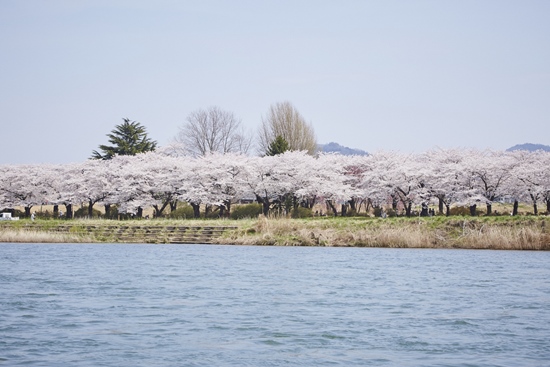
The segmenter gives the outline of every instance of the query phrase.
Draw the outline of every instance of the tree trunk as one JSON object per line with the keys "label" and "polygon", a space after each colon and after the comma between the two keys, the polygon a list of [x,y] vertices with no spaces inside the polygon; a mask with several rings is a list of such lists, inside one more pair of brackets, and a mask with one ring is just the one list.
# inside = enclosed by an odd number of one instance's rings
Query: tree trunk
{"label": "tree trunk", "polygon": [[53,219],[55,219],[59,217],[59,207],[57,204],[53,206]]}
{"label": "tree trunk", "polygon": [[[441,215],[443,214],[444,206],[444,202],[442,198],[438,198],[438,209],[439,215]],[[447,210],[448,212],[448,208],[447,206]],[[447,215],[448,217],[448,214]]]}
{"label": "tree trunk", "polygon": [[105,212],[105,216],[106,218],[110,218],[111,216],[111,205],[109,204],[105,204],[104,206]]}
{"label": "tree trunk", "polygon": [[229,216],[231,213],[231,201],[229,200],[227,201],[226,202],[226,206],[225,204],[226,210],[226,216]]}
{"label": "tree trunk", "polygon": [[519,204],[518,200],[514,200],[513,207],[513,209],[512,216],[516,216],[518,214],[518,210]]}
{"label": "tree trunk", "polygon": [[72,204],[65,204],[66,212],[66,219],[72,219],[73,217],[73,208]]}
{"label": "tree trunk", "polygon": [[356,200],[353,197],[352,199],[348,201],[349,205],[350,205],[350,209],[355,212],[357,212]]}
{"label": "tree trunk", "polygon": [[143,216],[143,208],[141,207],[139,207],[138,206],[137,211],[136,217],[139,219],[141,219]]}
{"label": "tree trunk", "polygon": [[538,213],[537,201],[535,197],[531,192],[530,195],[530,196],[532,200],[533,204],[533,211],[535,216],[539,214]]}
{"label": "tree trunk", "polygon": [[256,199],[258,203],[262,204],[262,209],[263,215],[267,217],[268,215],[271,204],[268,198],[264,198],[259,195],[256,194]]}
{"label": "tree trunk", "polygon": [[153,205],[153,207],[155,210],[154,216],[157,217],[161,217],[164,211],[169,204],[170,202],[169,200],[165,200],[160,207],[157,205]]}
{"label": "tree trunk", "polygon": [[406,215],[407,217],[411,217],[412,207],[412,202],[409,202],[406,206],[405,204]]}
{"label": "tree trunk", "polygon": [[190,203],[193,209],[194,214],[194,218],[200,218],[200,204]]}
{"label": "tree trunk", "polygon": [[94,204],[91,199],[90,201],[89,199],[88,206],[88,218],[91,219],[92,219],[93,215],[93,208]]}
{"label": "tree trunk", "polygon": [[295,195],[292,195],[292,210],[297,210],[297,209],[300,205],[300,203],[298,199]]}
{"label": "tree trunk", "polygon": [[268,199],[265,200],[260,203],[262,203],[263,215],[267,217],[269,213],[270,207],[270,203]]}
{"label": "tree trunk", "polygon": [[397,197],[394,195],[390,196],[392,197],[392,209],[397,212],[398,206],[398,202],[399,202]]}
{"label": "tree trunk", "polygon": [[309,198],[305,200],[305,207],[311,209],[313,209],[314,206],[316,201],[316,196],[311,197],[313,198]]}
{"label": "tree trunk", "polygon": [[492,203],[487,203],[486,206],[487,211],[486,215],[491,215],[492,213]]}
{"label": "tree trunk", "polygon": [[546,207],[547,213],[549,213],[550,215],[550,200],[546,200]]}
{"label": "tree trunk", "polygon": [[346,204],[342,204],[341,207],[341,216],[343,217],[347,215],[347,206]]}
{"label": "tree trunk", "polygon": [[27,217],[27,218],[31,216],[31,212],[32,206],[26,206],[24,207],[25,213],[25,217]]}
{"label": "tree trunk", "polygon": [[474,204],[469,207],[470,211],[470,215],[473,216],[477,216],[477,206],[478,205]]}
{"label": "tree trunk", "polygon": [[337,209],[336,208],[333,204],[331,200],[326,200],[326,202],[329,207],[332,211],[335,217],[338,215]]}
{"label": "tree trunk", "polygon": [[170,204],[169,202],[171,212],[175,211],[177,208],[177,202],[178,204],[177,200],[172,200],[171,202],[170,200]]}
{"label": "tree trunk", "polygon": [[220,215],[218,216],[223,217],[229,216],[230,212],[231,202],[230,200],[225,200],[222,205],[220,205],[218,206]]}
{"label": "tree trunk", "polygon": [[445,206],[446,208],[446,212],[445,214],[448,218],[450,215],[450,205],[446,204]]}

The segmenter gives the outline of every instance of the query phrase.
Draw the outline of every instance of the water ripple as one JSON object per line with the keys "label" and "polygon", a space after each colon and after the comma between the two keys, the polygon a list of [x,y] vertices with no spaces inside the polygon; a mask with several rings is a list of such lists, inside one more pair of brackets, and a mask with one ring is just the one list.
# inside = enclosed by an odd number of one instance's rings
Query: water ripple
{"label": "water ripple", "polygon": [[1,244],[0,264],[0,365],[137,366],[480,366],[544,366],[550,359],[550,253],[446,250],[292,248],[218,246]]}

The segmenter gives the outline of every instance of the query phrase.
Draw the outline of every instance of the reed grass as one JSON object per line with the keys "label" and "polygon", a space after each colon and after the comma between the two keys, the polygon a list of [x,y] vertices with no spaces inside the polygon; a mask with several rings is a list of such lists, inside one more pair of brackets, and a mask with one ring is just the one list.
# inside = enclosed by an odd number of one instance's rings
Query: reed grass
{"label": "reed grass", "polygon": [[541,228],[531,227],[506,227],[500,226],[498,227],[483,227],[479,229],[467,229],[462,236],[457,239],[457,246],[464,248],[491,249],[522,250],[550,250],[550,235],[546,234]]}
{"label": "reed grass", "polygon": [[304,246],[365,247],[432,248],[496,249],[515,250],[550,250],[550,235],[546,229],[550,221],[546,218],[538,220],[530,218],[524,219],[460,219],[438,218],[429,219],[409,218],[398,218],[390,220],[372,219],[354,219],[342,218],[302,220],[292,219],[277,219],[261,217],[248,228],[242,228],[219,240],[237,244],[252,245]]}

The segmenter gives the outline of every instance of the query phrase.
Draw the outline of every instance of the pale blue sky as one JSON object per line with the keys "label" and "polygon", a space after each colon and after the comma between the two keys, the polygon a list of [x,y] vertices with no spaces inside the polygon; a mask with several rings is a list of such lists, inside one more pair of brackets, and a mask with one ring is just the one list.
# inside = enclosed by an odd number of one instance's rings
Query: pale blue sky
{"label": "pale blue sky", "polygon": [[216,1],[0,0],[0,126],[1,146],[0,163],[78,162],[85,160],[98,145],[107,143],[106,135],[125,117],[141,122],[160,145],[168,144],[191,111],[215,105],[235,113],[248,128],[255,130],[272,103],[289,100],[314,127],[319,143],[334,142],[368,151],[389,150],[420,152],[438,146],[504,149],[525,142],[550,144],[550,1],[366,1],[362,0]]}

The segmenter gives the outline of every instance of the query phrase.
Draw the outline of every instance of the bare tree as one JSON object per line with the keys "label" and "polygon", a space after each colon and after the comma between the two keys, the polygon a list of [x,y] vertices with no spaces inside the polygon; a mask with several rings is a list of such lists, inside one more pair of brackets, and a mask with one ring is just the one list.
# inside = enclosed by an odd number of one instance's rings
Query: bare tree
{"label": "bare tree", "polygon": [[290,150],[295,151],[306,151],[310,154],[314,154],[317,149],[317,143],[313,127],[307,123],[295,107],[290,102],[286,101],[271,106],[266,117],[262,119],[262,124],[260,127],[258,135],[258,150],[261,155],[265,155],[269,150],[270,146],[275,139],[280,136],[287,142]]}
{"label": "bare tree", "polygon": [[180,150],[184,155],[199,156],[203,156],[209,153],[248,153],[252,142],[252,136],[242,128],[241,121],[231,112],[225,111],[215,106],[204,109],[199,109],[189,114],[186,121],[175,138],[175,142],[172,146],[173,149]]}

